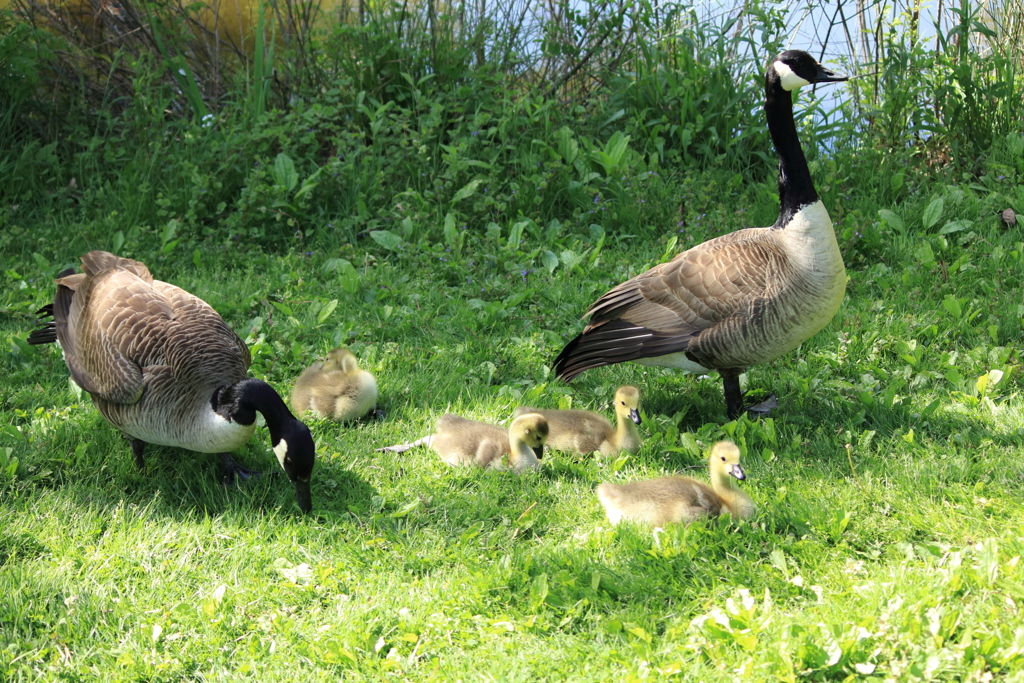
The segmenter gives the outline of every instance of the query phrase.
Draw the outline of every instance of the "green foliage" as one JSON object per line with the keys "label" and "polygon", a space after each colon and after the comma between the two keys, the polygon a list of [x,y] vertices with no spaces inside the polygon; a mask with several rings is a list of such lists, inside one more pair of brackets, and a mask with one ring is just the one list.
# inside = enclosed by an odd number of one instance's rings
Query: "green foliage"
{"label": "green foliage", "polygon": [[[280,43],[287,21],[257,28],[258,55],[221,80],[187,43],[189,12],[167,18],[164,56],[126,42],[81,49],[80,92],[48,69],[69,63],[21,23],[0,34],[3,96],[0,208],[0,674],[2,680],[274,680],[531,678],[541,680],[1015,680],[1024,669],[1019,621],[1024,427],[1019,348],[1024,322],[1019,286],[1024,234],[997,219],[1007,206],[1024,212],[1024,142],[1018,111],[992,99],[1007,88],[1011,52],[963,54],[950,32],[938,60],[897,30],[888,36],[877,81],[855,80],[861,111],[836,120],[803,94],[801,126],[817,187],[834,220],[851,281],[836,320],[793,353],[744,375],[748,401],[776,392],[782,405],[769,419],[725,421],[720,380],[630,365],[590,371],[569,385],[554,381],[550,364],[591,302],[609,288],[688,247],[735,228],[771,224],[779,211],[771,156],[759,111],[762,63],[779,45],[780,17],[753,4],[740,22],[717,28],[689,14],[632,3],[617,19],[605,5],[571,12],[545,28],[542,64],[521,68],[530,52],[491,21],[373,6],[295,49]],[[286,393],[299,371],[337,345],[348,345],[379,381],[385,420],[344,426],[309,418],[318,447],[313,517],[293,516],[291,491],[273,477],[226,489],[216,475],[216,458],[155,446],[138,472],[124,441],[69,379],[59,349],[27,346],[37,309],[52,300],[55,275],[95,247],[142,259],[155,274],[208,300],[250,345],[253,372]],[[425,435],[446,410],[502,424],[517,404],[606,410],[614,388],[628,381],[643,390],[642,450],[607,462],[547,452],[542,471],[523,476],[449,469],[428,448],[390,455],[373,449]],[[598,482],[704,470],[705,447],[723,437],[739,443],[759,516],[750,522],[712,521],[661,530],[608,526],[592,490]],[[162,57],[183,57],[212,119],[196,122],[196,106]],[[238,457],[254,467],[276,468],[263,427]],[[97,44],[141,28],[106,13]],[[977,37],[983,25],[968,11],[952,30]],[[833,133],[827,157],[811,148]]]}

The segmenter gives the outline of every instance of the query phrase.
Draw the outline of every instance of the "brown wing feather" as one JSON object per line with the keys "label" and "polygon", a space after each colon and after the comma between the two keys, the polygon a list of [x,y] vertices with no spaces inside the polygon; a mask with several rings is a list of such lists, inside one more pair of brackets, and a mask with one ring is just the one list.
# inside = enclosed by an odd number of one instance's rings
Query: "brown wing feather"
{"label": "brown wing feather", "polygon": [[614,363],[685,352],[706,367],[730,367],[740,360],[718,341],[728,332],[735,335],[735,328],[745,328],[755,321],[766,300],[777,293],[791,268],[786,255],[767,238],[768,228],[753,228],[728,234],[701,244],[615,287],[599,299],[588,312],[590,319],[582,334],[567,345],[555,362],[557,374],[567,379],[587,369]]}
{"label": "brown wing feather", "polygon": [[72,340],[73,358],[67,362],[76,379],[90,393],[113,403],[133,403],[140,399],[145,386],[142,368],[149,365],[158,365],[163,363],[162,332],[173,316],[173,308],[133,271],[116,269],[102,272],[93,277],[86,277],[74,294],[66,327],[58,326],[58,335],[63,349],[66,338]]}
{"label": "brown wing feather", "polygon": [[185,383],[203,393],[245,377],[251,359],[246,345],[213,308],[197,297],[175,286],[154,280],[144,264],[95,250],[82,257],[83,272],[60,278],[53,307],[54,327],[74,380],[103,404],[135,404],[149,386],[150,393],[159,393],[159,383]]}

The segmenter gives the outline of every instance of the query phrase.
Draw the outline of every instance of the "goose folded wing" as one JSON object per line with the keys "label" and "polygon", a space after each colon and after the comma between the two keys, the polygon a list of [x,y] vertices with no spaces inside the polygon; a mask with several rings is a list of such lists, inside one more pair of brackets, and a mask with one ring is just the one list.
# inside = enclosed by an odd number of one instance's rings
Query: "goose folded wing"
{"label": "goose folded wing", "polygon": [[154,289],[162,295],[174,311],[174,318],[185,330],[195,330],[192,334],[184,332],[187,336],[197,338],[201,335],[212,335],[208,338],[215,344],[222,354],[240,357],[245,371],[251,365],[251,354],[244,342],[238,335],[209,304],[202,299],[180,288],[157,279],[153,284]]}
{"label": "goose folded wing", "polygon": [[62,326],[57,314],[73,290],[65,286],[59,287],[54,309],[58,332],[68,366],[76,382],[91,394],[111,402],[130,404],[139,400],[145,388],[143,368],[162,362],[166,337],[165,329],[174,312],[164,298],[134,272],[118,270],[107,273],[77,290],[71,300],[66,324]]}
{"label": "goose folded wing", "polygon": [[775,276],[786,271],[785,256],[769,243],[761,239],[729,240],[718,239],[682,253],[671,261],[657,266],[610,291],[592,307],[589,327],[596,327],[613,318],[620,318],[655,332],[686,335],[712,327],[726,319],[747,309],[752,301],[770,296]]}

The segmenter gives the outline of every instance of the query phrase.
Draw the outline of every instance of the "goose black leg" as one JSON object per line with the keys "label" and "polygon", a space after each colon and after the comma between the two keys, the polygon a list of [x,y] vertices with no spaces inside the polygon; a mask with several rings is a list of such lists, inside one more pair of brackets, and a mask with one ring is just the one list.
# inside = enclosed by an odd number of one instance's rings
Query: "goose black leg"
{"label": "goose black leg", "polygon": [[221,457],[224,468],[224,484],[235,484],[236,480],[245,481],[251,478],[262,476],[262,472],[245,468],[240,464],[228,453],[221,453]]}
{"label": "goose black leg", "polygon": [[738,418],[742,412],[743,406],[743,398],[739,382],[739,378],[741,371],[737,369],[720,369],[719,372],[723,380],[724,392],[726,404],[727,416],[729,420],[734,420]]}
{"label": "goose black leg", "polygon": [[139,470],[144,469],[144,461],[143,454],[146,444],[147,443],[139,439],[133,438],[130,441],[131,450],[134,456],[136,465]]}

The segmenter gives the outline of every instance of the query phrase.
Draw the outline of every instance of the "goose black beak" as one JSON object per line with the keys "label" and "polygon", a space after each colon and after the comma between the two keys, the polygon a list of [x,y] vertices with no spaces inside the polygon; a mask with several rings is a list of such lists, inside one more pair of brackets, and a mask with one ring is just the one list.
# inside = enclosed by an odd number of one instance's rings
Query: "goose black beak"
{"label": "goose black beak", "polygon": [[302,512],[307,514],[312,511],[310,484],[308,480],[304,481],[297,479],[293,482],[295,491],[297,503]]}
{"label": "goose black beak", "polygon": [[631,409],[629,413],[629,417],[635,424],[639,425],[642,423],[640,415],[637,409]]}
{"label": "goose black beak", "polygon": [[736,464],[731,466],[729,470],[729,474],[733,476],[738,480],[745,480],[745,472],[739,464]]}
{"label": "goose black beak", "polygon": [[539,461],[543,456],[544,445],[539,445],[535,447],[531,447]]}
{"label": "goose black beak", "polygon": [[815,83],[823,83],[847,81],[850,77],[833,71],[819,64],[818,67],[818,72],[815,78]]}

